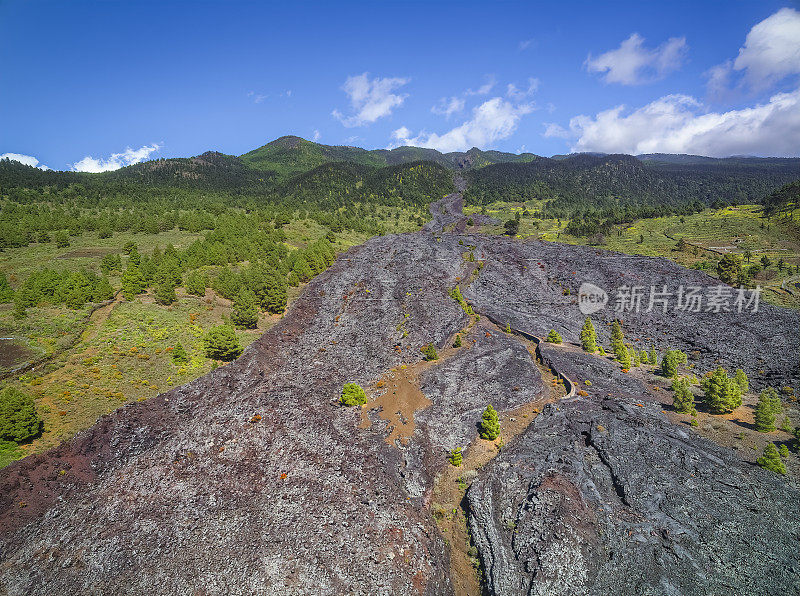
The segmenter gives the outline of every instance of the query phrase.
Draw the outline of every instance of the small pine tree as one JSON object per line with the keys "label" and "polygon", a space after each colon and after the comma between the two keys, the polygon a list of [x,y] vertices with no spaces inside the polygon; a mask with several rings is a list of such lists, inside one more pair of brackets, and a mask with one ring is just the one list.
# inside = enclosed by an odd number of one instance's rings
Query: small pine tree
{"label": "small pine tree", "polygon": [[172,359],[174,363],[179,364],[185,364],[189,362],[188,356],[184,348],[181,343],[177,343],[174,347],[172,353]]}
{"label": "small pine tree", "polygon": [[12,288],[9,283],[5,273],[0,273],[0,303],[7,303],[12,302],[14,296],[14,292]]}
{"label": "small pine tree", "polygon": [[686,364],[688,360],[687,356],[683,351],[668,349],[665,353],[662,359],[662,375],[668,378],[676,377],[678,373],[678,366],[682,364]]}
{"label": "small pine tree", "polygon": [[776,420],[781,408],[780,399],[775,389],[770,387],[763,390],[760,395],[755,408],[755,428],[760,432],[771,432],[776,430]]}
{"label": "small pine tree", "polygon": [[504,332],[510,334],[512,333],[512,330],[509,322],[508,324],[507,322]]}
{"label": "small pine tree", "polygon": [[619,344],[615,350],[615,354],[617,361],[621,364],[623,368],[628,369],[631,367],[631,356],[630,352],[626,346]]}
{"label": "small pine tree", "polygon": [[742,404],[741,389],[734,379],[729,377],[724,368],[719,367],[713,374],[705,379],[701,385],[705,393],[704,401],[712,413],[717,414],[722,414],[731,412]]}
{"label": "small pine tree", "polygon": [[204,343],[206,356],[215,360],[230,361],[234,360],[241,354],[243,350],[239,345],[239,341],[232,326],[228,325],[220,325],[209,330],[204,337]]}
{"label": "small pine tree", "polygon": [[561,335],[556,331],[551,329],[546,339],[546,342],[551,343],[557,344],[561,344],[563,340]]}
{"label": "small pine tree", "polygon": [[656,351],[655,346],[651,346],[650,352],[648,360],[649,360],[649,364],[654,366],[658,366],[658,355]]}
{"label": "small pine tree", "polygon": [[259,313],[256,303],[257,300],[254,292],[247,288],[241,288],[233,304],[233,309],[231,315],[231,320],[236,327],[242,329],[252,329],[256,328],[258,323]]}
{"label": "small pine tree", "polygon": [[29,395],[12,386],[8,386],[0,390],[0,441],[13,441],[18,443],[36,436],[41,431],[42,422],[37,413],[33,398]]}
{"label": "small pine tree", "polygon": [[640,359],[642,364],[649,364],[649,358],[647,350],[643,349],[640,353]]}
{"label": "small pine tree", "polygon": [[456,448],[451,451],[448,459],[451,464],[455,467],[461,466],[463,461],[463,457],[460,448]]}
{"label": "small pine tree", "polygon": [[205,275],[198,271],[191,271],[186,276],[184,283],[184,288],[188,294],[199,296],[204,296],[206,292],[207,282]]}
{"label": "small pine tree", "polygon": [[176,297],[173,284],[168,281],[163,281],[157,285],[155,292],[155,298],[156,302],[162,305],[169,305],[176,301]]}
{"label": "small pine tree", "polygon": [[749,390],[749,383],[748,378],[745,372],[741,369],[736,369],[734,379],[741,389],[742,393],[747,393]]}
{"label": "small pine tree", "polygon": [[624,345],[624,337],[621,326],[619,321],[615,320],[612,325],[611,338],[611,346],[616,354],[617,346],[621,346]]}
{"label": "small pine tree", "polygon": [[786,468],[774,443],[770,442],[765,447],[762,456],[757,459],[757,464],[763,468],[782,475],[786,475]]}
{"label": "small pine tree", "polygon": [[350,407],[349,406],[363,405],[368,401],[364,389],[359,385],[352,382],[344,384],[339,402],[343,405]]}
{"label": "small pine tree", "polygon": [[426,361],[432,361],[438,359],[438,354],[433,344],[428,344],[420,349],[423,354]]}
{"label": "small pine tree", "polygon": [[641,366],[642,362],[640,353],[636,349],[632,349],[633,357],[633,367],[637,367]]}
{"label": "small pine tree", "polygon": [[500,429],[498,415],[490,403],[483,412],[480,427],[480,437],[486,440],[495,440],[500,434]]}
{"label": "small pine tree", "polygon": [[132,300],[143,291],[145,287],[138,264],[134,263],[131,261],[123,274],[121,279],[122,293],[126,300]]}
{"label": "small pine tree", "polygon": [[590,353],[594,353],[597,349],[596,341],[597,339],[596,330],[591,320],[588,316],[585,320],[580,336],[582,347],[584,350]]}
{"label": "small pine tree", "polygon": [[789,450],[787,446],[788,445],[782,444],[779,448],[779,453],[782,459],[784,459],[788,458],[789,454]]}
{"label": "small pine tree", "polygon": [[695,401],[688,379],[681,379],[675,378],[672,383],[671,387],[674,393],[673,400],[673,404],[677,412],[685,414],[696,415]]}
{"label": "small pine tree", "polygon": [[461,335],[457,334],[454,342],[453,345],[454,348],[459,348],[462,346],[462,342]]}

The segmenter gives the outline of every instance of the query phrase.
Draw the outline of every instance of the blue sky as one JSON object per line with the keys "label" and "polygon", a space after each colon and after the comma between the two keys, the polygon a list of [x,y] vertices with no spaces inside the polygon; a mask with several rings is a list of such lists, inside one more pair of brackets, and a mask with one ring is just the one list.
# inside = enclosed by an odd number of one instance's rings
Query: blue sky
{"label": "blue sky", "polygon": [[56,169],[106,170],[147,158],[195,155],[210,149],[238,155],[288,133],[325,143],[380,148],[409,143],[452,151],[478,147],[549,155],[571,151],[642,152],[684,152],[711,155],[800,155],[800,6],[795,2],[501,2],[244,2],[234,1],[156,2],[0,0],[0,154]]}

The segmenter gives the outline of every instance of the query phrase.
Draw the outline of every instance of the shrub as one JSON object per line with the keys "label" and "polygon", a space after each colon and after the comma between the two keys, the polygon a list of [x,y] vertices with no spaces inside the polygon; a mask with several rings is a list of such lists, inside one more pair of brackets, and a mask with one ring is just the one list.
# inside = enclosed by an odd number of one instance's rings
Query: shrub
{"label": "shrub", "polygon": [[66,248],[70,246],[69,236],[67,231],[62,230],[55,233],[54,242],[58,248]]}
{"label": "shrub", "polygon": [[187,275],[184,281],[184,287],[187,293],[199,296],[204,296],[207,288],[207,281],[205,276],[198,271],[190,271]]}
{"label": "shrub", "polygon": [[454,348],[458,348],[462,346],[462,339],[460,334],[457,334],[454,342],[453,345]]}
{"label": "shrub", "polygon": [[494,409],[491,404],[488,404],[482,415],[482,420],[480,426],[480,437],[487,440],[495,440],[500,434],[500,427],[497,413]]}
{"label": "shrub", "polygon": [[507,322],[504,332],[510,334],[512,333],[512,330],[509,322],[508,324]]}
{"label": "shrub", "polygon": [[779,453],[782,459],[786,459],[789,455],[789,451],[788,447],[784,444],[782,444],[779,448]]}
{"label": "shrub", "polygon": [[420,349],[423,354],[426,361],[433,361],[438,359],[438,354],[433,344],[428,344]]}
{"label": "shrub", "polygon": [[586,352],[594,353],[597,349],[596,341],[597,337],[595,328],[590,318],[587,317],[582,328],[580,336],[582,347]]}
{"label": "shrub", "polygon": [[339,402],[343,405],[350,406],[363,405],[368,401],[364,389],[359,385],[352,382],[344,384]]}
{"label": "shrub", "polygon": [[450,453],[448,458],[451,464],[456,467],[462,465],[463,459],[462,453],[460,448],[454,448]]}
{"label": "shrub", "polygon": [[244,350],[240,347],[238,339],[233,328],[229,325],[220,325],[209,330],[203,338],[206,356],[215,360],[230,361],[235,360]]}
{"label": "shrub", "polygon": [[780,454],[774,443],[769,442],[765,447],[762,456],[757,459],[757,464],[763,468],[783,475],[787,474],[785,465],[781,459]]}
{"label": "shrub", "polygon": [[157,285],[155,292],[155,299],[158,304],[165,305],[169,305],[176,301],[176,297],[173,284],[167,281],[163,281]]}
{"label": "shrub", "polygon": [[561,344],[563,340],[560,334],[554,330],[551,329],[545,341],[549,343]]}
{"label": "shrub", "polygon": [[41,431],[42,422],[36,411],[33,398],[14,387],[8,386],[0,391],[0,440],[7,441],[21,442],[36,436]]}

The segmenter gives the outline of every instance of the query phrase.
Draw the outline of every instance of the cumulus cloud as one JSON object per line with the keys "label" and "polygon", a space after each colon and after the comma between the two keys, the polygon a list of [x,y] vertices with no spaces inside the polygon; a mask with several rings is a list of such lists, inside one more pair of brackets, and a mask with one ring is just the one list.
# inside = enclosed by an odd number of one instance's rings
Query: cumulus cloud
{"label": "cumulus cloud", "polygon": [[17,161],[17,162],[44,170],[49,170],[50,168],[40,163],[38,159],[32,156],[22,154],[14,153],[5,153],[0,156],[0,160],[4,159],[8,159],[12,161]]}
{"label": "cumulus cloud", "polygon": [[392,146],[409,145],[432,148],[445,152],[465,150],[475,146],[485,148],[498,140],[508,138],[516,131],[520,118],[534,109],[532,104],[516,105],[500,97],[495,97],[474,108],[471,119],[443,134],[420,132],[416,137],[406,126],[396,129],[392,134]]}
{"label": "cumulus cloud", "polygon": [[764,20],[753,26],[746,37],[744,46],[740,48],[737,58],[712,67],[706,74],[708,81],[708,91],[715,96],[721,96],[730,90],[730,80],[733,75],[738,75],[738,86],[747,85],[752,91],[764,91],[789,76],[800,74],[800,11],[789,8],[783,8]]}
{"label": "cumulus cloud", "polygon": [[120,153],[114,153],[107,159],[97,159],[91,156],[87,156],[70,166],[73,171],[96,173],[115,170],[122,167],[132,165],[138,163],[147,159],[151,154],[159,149],[160,145],[155,143],[148,146],[144,146],[135,150],[129,147]]}
{"label": "cumulus cloud", "polygon": [[593,117],[582,115],[571,119],[568,130],[550,124],[543,135],[551,137],[568,137],[575,140],[571,150],[635,154],[661,152],[666,153],[685,153],[721,157],[733,155],[800,156],[800,89],[791,92],[774,94],[767,102],[750,107],[722,112],[707,111],[701,102],[687,95],[668,95],[630,112],[622,105],[599,113]]}
{"label": "cumulus cloud", "polygon": [[630,37],[622,42],[618,48],[593,57],[590,53],[585,62],[585,66],[589,72],[602,73],[605,83],[619,83],[625,85],[636,85],[655,81],[664,78],[667,74],[680,68],[685,58],[688,48],[685,38],[671,38],[656,48],[650,49],[644,46],[645,39],[637,33],[633,33]]}
{"label": "cumulus cloud", "polygon": [[465,99],[453,96],[449,98],[441,98],[438,103],[431,108],[431,112],[436,114],[443,115],[448,118],[453,114],[462,111],[465,106]]}
{"label": "cumulus cloud", "polygon": [[332,115],[347,127],[354,127],[372,123],[381,118],[390,115],[394,109],[402,105],[408,94],[395,94],[394,91],[408,83],[411,79],[396,77],[379,78],[379,77],[369,78],[369,72],[360,75],[352,76],[347,78],[342,88],[349,98],[353,114],[345,116],[338,110],[333,110]]}

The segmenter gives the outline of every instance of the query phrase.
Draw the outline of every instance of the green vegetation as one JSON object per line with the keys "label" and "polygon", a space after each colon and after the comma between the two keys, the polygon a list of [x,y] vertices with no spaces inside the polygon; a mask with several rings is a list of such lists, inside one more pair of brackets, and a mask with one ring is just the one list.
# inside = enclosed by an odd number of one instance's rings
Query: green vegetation
{"label": "green vegetation", "polygon": [[37,413],[33,398],[29,395],[12,386],[6,386],[0,392],[0,441],[9,441],[20,443],[32,438],[40,433],[43,424]]}
{"label": "green vegetation", "polygon": [[762,456],[757,459],[757,464],[763,468],[782,475],[786,475],[786,467],[780,456],[780,454],[774,443],[770,442],[765,447]]}
{"label": "green vegetation", "polygon": [[189,358],[186,351],[181,343],[177,343],[174,347],[172,353],[172,361],[179,365],[187,364],[189,362]]}
{"label": "green vegetation", "polygon": [[551,329],[547,336],[545,341],[549,343],[561,344],[563,340],[561,335],[556,331]]}
{"label": "green vegetation", "polygon": [[458,286],[456,286],[450,290],[449,294],[453,299],[457,301],[467,315],[470,316],[474,315],[474,312],[472,308],[466,301],[463,297]]}
{"label": "green vegetation", "polygon": [[495,440],[500,434],[500,427],[497,413],[490,403],[483,412],[480,427],[480,438],[487,440]]}
{"label": "green vegetation", "polygon": [[678,373],[678,366],[687,363],[688,359],[687,355],[683,351],[679,350],[668,349],[664,354],[662,358],[661,369],[661,373],[664,377],[671,378],[676,377]]}
{"label": "green vegetation", "polygon": [[461,448],[454,448],[450,453],[448,459],[451,464],[455,467],[461,466],[463,461],[463,457],[461,452]]}
{"label": "green vegetation", "polygon": [[729,377],[724,368],[720,367],[715,372],[704,379],[701,386],[705,393],[704,401],[711,412],[715,414],[722,414],[731,412],[738,407],[742,405],[742,392],[739,385],[734,378]]}
{"label": "green vegetation", "polygon": [[419,349],[423,353],[425,361],[433,361],[438,359],[438,354],[433,344],[428,344]]}
{"label": "green vegetation", "polygon": [[673,404],[677,412],[685,414],[695,415],[696,412],[694,396],[688,379],[678,379],[677,377],[673,379],[671,387],[674,393],[673,398]]}
{"label": "green vegetation", "polygon": [[364,389],[359,385],[350,381],[349,383],[344,384],[340,398],[340,403],[345,406],[353,406],[366,404],[367,398]]}
{"label": "green vegetation", "polygon": [[462,345],[462,339],[460,334],[457,334],[454,341],[453,346],[455,348],[460,348]]}
{"label": "green vegetation", "polygon": [[593,354],[597,349],[597,345],[596,343],[597,337],[595,328],[590,318],[587,317],[581,331],[580,337],[583,350]]}
{"label": "green vegetation", "polygon": [[205,335],[203,339],[205,347],[205,353],[208,358],[228,362],[236,359],[243,351],[233,328],[229,325],[220,325],[209,330]]}
{"label": "green vegetation", "polygon": [[754,414],[756,430],[760,432],[771,432],[776,430],[776,420],[782,409],[780,398],[777,393],[773,388],[766,388],[760,394],[759,399],[756,405]]}
{"label": "green vegetation", "polygon": [[736,369],[735,373],[734,378],[740,389],[742,393],[747,393],[749,390],[749,381],[747,376],[745,372],[741,369]]}
{"label": "green vegetation", "polygon": [[259,316],[256,295],[250,288],[244,287],[239,290],[239,292],[233,304],[233,309],[231,315],[231,320],[235,327],[242,329],[253,329],[257,327]]}

